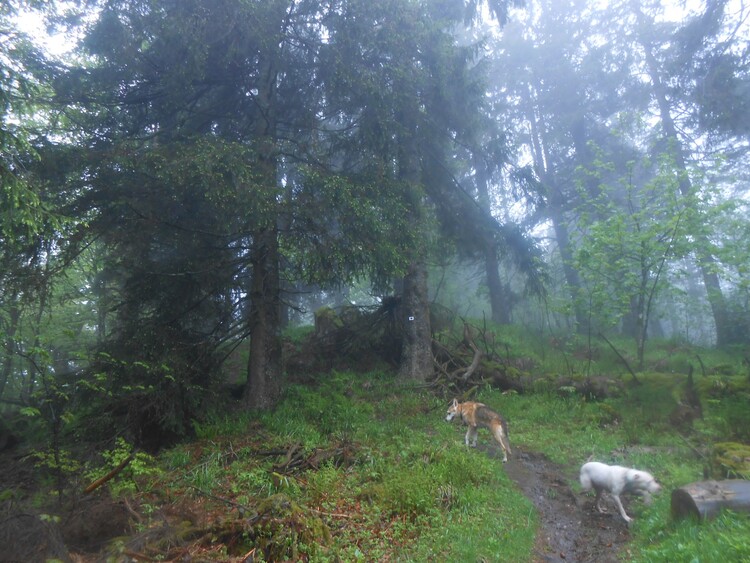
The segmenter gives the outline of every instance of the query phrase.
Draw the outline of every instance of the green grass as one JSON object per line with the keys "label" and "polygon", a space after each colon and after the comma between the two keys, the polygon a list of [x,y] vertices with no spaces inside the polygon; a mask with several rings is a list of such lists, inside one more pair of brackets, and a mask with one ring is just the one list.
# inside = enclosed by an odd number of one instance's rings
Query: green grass
{"label": "green grass", "polygon": [[[456,560],[521,561],[529,559],[537,524],[534,508],[506,476],[500,461],[463,445],[463,430],[444,422],[445,402],[426,391],[400,385],[391,376],[375,373],[362,376],[334,373],[321,379],[316,387],[291,386],[275,411],[252,416],[223,414],[207,418],[198,428],[199,441],[169,450],[160,457],[172,491],[178,488],[198,497],[203,494],[250,506],[262,498],[281,493],[329,517],[327,523],[332,531],[330,538],[315,545],[309,541],[297,548],[317,561],[397,560],[404,561]],[[307,454],[343,442],[354,445],[355,458],[350,465],[337,467],[330,463],[297,475],[281,476],[272,471],[279,458],[260,458],[253,451],[299,445]],[[249,428],[253,430],[254,446],[245,443]]]}
{"label": "green grass", "polygon": [[670,508],[663,498],[658,513],[653,511],[650,517],[637,520],[634,525],[634,533],[636,537],[632,551],[632,561],[646,563],[683,561],[692,563],[737,562],[750,562],[750,515],[728,512],[721,513],[716,519],[708,522],[697,522],[690,519],[675,522],[667,520],[659,515]]}
{"label": "green grass", "polygon": [[[631,531],[632,540],[622,560],[649,562],[667,562],[680,561],[700,563],[750,561],[750,515],[727,513],[710,522],[672,521],[670,509],[671,491],[684,484],[702,480],[704,460],[697,458],[689,445],[669,425],[667,415],[676,406],[675,387],[684,377],[655,374],[641,376],[642,386],[629,386],[626,395],[600,402],[590,402],[577,397],[562,397],[552,394],[506,395],[490,390],[481,390],[476,398],[500,411],[509,419],[511,440],[527,449],[542,452],[568,470],[569,483],[578,491],[576,480],[579,464],[590,456],[602,461],[638,467],[652,471],[663,485],[663,491],[650,506],[640,505]],[[720,400],[704,401],[705,420],[695,422],[696,432],[689,438],[695,443],[708,443],[741,432],[750,411],[747,395],[734,393]],[[729,387],[742,387],[743,377],[729,378]]]}
{"label": "green grass", "polygon": [[[534,508],[507,477],[499,460],[463,445],[464,428],[443,421],[449,398],[437,397],[427,390],[401,385],[391,376],[379,372],[365,375],[334,373],[319,377],[316,387],[292,385],[274,412],[223,414],[210,417],[197,427],[199,441],[166,451],[160,458],[171,491],[178,489],[194,495],[196,490],[247,506],[281,493],[320,514],[332,533],[317,543],[309,539],[297,549],[317,561],[530,561],[538,522]],[[676,403],[678,377],[646,373],[641,386],[629,387],[625,395],[599,402],[552,394],[508,395],[483,387],[474,397],[501,412],[509,420],[511,444],[526,450],[541,452],[562,466],[575,491],[578,466],[590,456],[602,461],[636,466],[654,472],[665,488],[650,507],[639,504],[626,559],[637,561],[750,561],[750,522],[745,515],[725,514],[710,523],[671,522],[668,491],[702,477],[703,463],[669,427],[665,416]],[[298,445],[305,453],[343,443],[353,444],[354,457],[348,465],[325,464],[319,468],[288,476],[274,474],[273,466],[281,458],[257,456],[257,451]],[[706,417],[695,426],[700,436],[712,440],[723,436],[726,416],[742,421],[746,412],[736,400],[707,403]]]}

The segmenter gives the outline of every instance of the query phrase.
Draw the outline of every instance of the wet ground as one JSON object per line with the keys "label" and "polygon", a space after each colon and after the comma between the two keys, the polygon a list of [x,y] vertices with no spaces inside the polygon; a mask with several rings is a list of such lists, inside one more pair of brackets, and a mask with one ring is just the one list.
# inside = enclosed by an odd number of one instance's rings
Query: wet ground
{"label": "wet ground", "polygon": [[[630,536],[627,525],[616,511],[609,498],[605,496],[604,503],[608,510],[607,514],[599,514],[594,507],[594,496],[575,492],[573,487],[577,480],[578,467],[568,468],[554,463],[542,454],[525,450],[516,446],[510,460],[504,466],[506,473],[535,505],[541,526],[535,542],[532,562],[537,563],[558,562],[615,563],[627,558],[627,546]],[[16,518],[21,528],[12,534],[19,550],[17,556],[9,558],[19,561],[30,561],[37,550],[28,550],[40,542],[39,537],[46,537],[47,555],[56,555],[52,547],[65,554],[62,538],[58,531],[30,529],[21,519]],[[86,507],[85,514],[91,514],[94,509],[117,511],[117,522],[111,514],[95,519],[99,522],[109,524],[111,529],[94,531],[89,524],[80,528],[100,539],[123,534],[122,529],[114,530],[113,526],[127,527],[127,514],[121,504],[104,502],[101,507]],[[0,456],[0,482],[7,478],[20,488],[31,492],[34,486],[30,466],[8,456]],[[480,442],[479,449],[494,458],[499,458],[501,452],[497,446]],[[62,523],[68,537],[75,531],[75,514],[71,513]],[[0,529],[0,544],[6,544],[0,560],[9,560],[7,531]],[[632,515],[629,505],[631,499],[625,496],[621,499],[627,511]],[[35,535],[35,541],[23,541],[30,533]],[[0,518],[6,525],[11,520]]]}
{"label": "wet ground", "polygon": [[[627,525],[615,510],[606,496],[602,504],[608,508],[607,514],[599,514],[594,507],[594,496],[575,492],[570,485],[577,481],[577,468],[570,470],[557,465],[541,454],[514,448],[514,454],[505,466],[507,474],[536,506],[540,522],[540,528],[535,544],[534,563],[548,562],[614,563],[620,561],[630,537]],[[621,497],[627,512],[629,498]],[[494,456],[494,450],[487,449],[488,454]]]}

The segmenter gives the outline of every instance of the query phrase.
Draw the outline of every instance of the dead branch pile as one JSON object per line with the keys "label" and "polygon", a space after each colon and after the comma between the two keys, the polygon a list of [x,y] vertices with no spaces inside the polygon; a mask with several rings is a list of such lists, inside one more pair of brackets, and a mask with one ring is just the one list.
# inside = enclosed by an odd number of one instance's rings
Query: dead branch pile
{"label": "dead branch pile", "polygon": [[325,463],[330,462],[337,467],[348,467],[355,461],[356,447],[353,443],[346,441],[342,441],[329,448],[316,448],[309,454],[305,453],[300,444],[294,444],[288,448],[282,461],[273,466],[273,471],[278,474],[288,475],[311,469],[318,469]]}
{"label": "dead branch pile", "polygon": [[59,528],[56,523],[48,517],[28,511],[23,510],[9,502],[0,513],[0,543],[2,553],[0,557],[3,561],[45,561],[50,560],[71,561]]}

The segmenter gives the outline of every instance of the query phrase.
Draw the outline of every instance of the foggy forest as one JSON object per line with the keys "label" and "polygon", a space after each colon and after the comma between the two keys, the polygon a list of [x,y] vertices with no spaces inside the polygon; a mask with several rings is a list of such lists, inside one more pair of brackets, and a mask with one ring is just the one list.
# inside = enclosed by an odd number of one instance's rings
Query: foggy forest
{"label": "foggy forest", "polygon": [[[635,462],[673,467],[666,483],[676,486],[702,477],[750,479],[750,4],[743,0],[8,0],[0,6],[0,450],[8,482],[0,484],[1,520],[29,514],[51,535],[45,515],[60,514],[63,540],[10,559],[93,561],[82,554],[108,553],[112,560],[275,561],[433,560],[536,561],[540,550],[571,561],[682,560],[673,546],[633,555],[655,537],[678,538],[680,531],[658,532],[669,518],[668,491],[635,527],[612,527],[611,554],[577,552],[571,545],[540,547],[533,528],[515,550],[498,556],[490,543],[467,547],[413,529],[472,504],[457,482],[424,477],[428,506],[382,502],[382,543],[355,531],[354,508],[309,497],[321,466],[350,471],[364,465],[356,406],[338,404],[369,391],[368,405],[400,400],[398,408],[435,421],[447,449],[415,458],[462,456],[463,438],[443,420],[448,400],[457,396],[486,402],[514,415],[521,458],[511,456],[506,476],[495,453],[479,462],[515,481],[513,463],[555,464],[560,475],[592,454],[618,451]],[[169,540],[105,543],[123,532],[99,531],[95,545],[72,533],[70,515],[85,512],[76,494],[100,471],[123,473],[85,496],[122,513],[98,518],[142,531],[148,529],[144,481],[168,470],[160,459],[229,431],[206,431],[229,413],[253,440],[245,448],[271,457],[244,473],[251,495],[192,483],[199,499],[235,512],[241,504],[262,521],[267,498],[300,492],[294,540],[259,533],[246,516],[209,528],[219,550],[173,526]],[[602,426],[601,435],[551,455],[545,437],[524,425],[535,404],[572,418],[566,439],[590,423]],[[280,425],[315,405],[318,431],[289,438]],[[744,447],[740,466],[716,465],[716,443]],[[364,494],[372,504],[387,496],[389,470],[379,468],[381,484]],[[750,557],[748,538],[716,550]],[[659,398],[659,421],[633,425]],[[740,526],[736,539],[750,529],[746,516],[734,515],[722,525]],[[0,542],[24,535],[7,527]],[[199,453],[178,465],[196,467]],[[31,491],[47,491],[33,503]]]}

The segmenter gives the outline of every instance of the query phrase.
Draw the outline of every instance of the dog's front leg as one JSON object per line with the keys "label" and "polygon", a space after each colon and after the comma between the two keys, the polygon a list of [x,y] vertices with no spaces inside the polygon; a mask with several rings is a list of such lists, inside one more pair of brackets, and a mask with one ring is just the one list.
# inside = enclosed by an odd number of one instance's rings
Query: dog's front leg
{"label": "dog's front leg", "polygon": [[612,495],[612,496],[618,508],[621,515],[625,520],[628,524],[632,520],[626,513],[620,499],[618,495]]}
{"label": "dog's front leg", "polygon": [[477,441],[477,428],[473,426],[469,425],[465,437],[465,443],[467,447],[476,447]]}
{"label": "dog's front leg", "polygon": [[471,438],[472,442],[472,447],[476,448],[477,446],[478,432],[478,427],[473,425],[472,430],[472,434]]}

